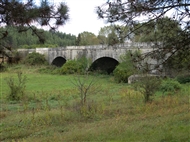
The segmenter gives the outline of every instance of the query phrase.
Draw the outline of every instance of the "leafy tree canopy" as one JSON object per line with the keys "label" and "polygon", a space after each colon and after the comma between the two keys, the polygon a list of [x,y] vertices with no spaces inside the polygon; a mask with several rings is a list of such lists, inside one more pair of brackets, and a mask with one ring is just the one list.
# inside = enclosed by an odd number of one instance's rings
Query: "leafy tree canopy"
{"label": "leafy tree canopy", "polygon": [[84,45],[82,46],[91,45],[98,45],[99,43],[99,41],[95,34],[94,34],[90,32],[85,31],[81,33],[80,33],[77,38],[76,43],[78,46]]}
{"label": "leafy tree canopy", "polygon": [[168,40],[168,42],[175,36],[176,38],[181,31],[182,33],[182,30],[180,26],[177,21],[171,19],[167,17],[163,17],[165,18],[161,18],[156,21],[147,22],[143,23],[139,23],[135,25],[136,29],[136,31],[134,31],[134,35],[133,40],[137,42],[153,42],[157,41],[160,42]]}
{"label": "leafy tree canopy", "polygon": [[[41,43],[45,43],[45,38],[42,31],[40,31],[35,27],[36,25],[45,26],[49,26],[52,31],[53,31],[58,27],[56,26],[64,25],[69,18],[69,13],[68,15],[69,10],[68,6],[64,3],[60,3],[59,6],[52,5],[46,0],[41,0],[41,2],[40,6],[35,5],[35,3],[31,0],[24,1],[20,0],[1,0],[0,5],[0,26],[10,26],[17,27],[17,32],[21,33],[26,31],[30,29],[31,30],[33,35],[36,35]],[[0,47],[0,54],[6,55],[5,54],[5,50],[9,50],[10,51],[12,47],[8,46],[6,45],[8,44],[3,44],[1,41]],[[2,41],[4,38],[8,36],[9,32],[5,29],[0,31],[0,40]]]}
{"label": "leafy tree canopy", "polygon": [[101,28],[99,32],[98,39],[99,39],[101,44],[105,44],[112,45],[125,42],[126,39],[125,36],[127,34],[128,30],[128,28],[124,26],[116,25],[111,25],[109,26],[105,26]]}
{"label": "leafy tree canopy", "polygon": [[59,32],[59,31],[54,32],[46,31],[42,29],[37,29],[42,32],[46,40],[45,40],[44,44],[40,43],[37,37],[32,35],[32,30],[27,30],[26,32],[20,33],[17,32],[17,28],[12,26],[5,26],[7,27],[0,28],[0,32],[1,30],[5,30],[9,32],[8,36],[1,41],[1,44],[4,44],[6,47],[11,46],[9,47],[20,48],[27,48],[32,49],[30,48],[48,47],[52,47],[50,48],[56,47],[60,47],[71,46],[75,45],[76,37],[75,35],[68,34]]}
{"label": "leafy tree canopy", "polygon": [[[1,19],[0,21],[0,25],[11,26],[17,26],[18,28],[18,32],[22,32],[28,30],[28,29],[32,29],[33,33],[37,35],[41,42],[44,42],[45,39],[40,36],[40,33],[38,33],[36,28],[33,27],[37,24],[41,26],[48,26],[52,29],[50,30],[55,30],[57,26],[63,25],[69,19],[69,15],[68,14],[69,10],[68,6],[64,3],[61,3],[58,7],[53,5],[50,5],[47,0],[41,0],[41,4],[40,6],[36,6],[33,1],[34,0],[27,0],[27,2],[23,2],[18,0],[3,0],[0,4],[0,15]],[[1,38],[5,37],[8,31],[4,31],[1,36]]]}
{"label": "leafy tree canopy", "polygon": [[[134,37],[130,35],[138,34],[141,29],[145,36],[148,31],[148,36],[152,38],[150,41],[154,42],[153,46],[154,50],[147,54],[145,54],[138,60],[144,60],[144,58],[152,56],[152,57],[156,58],[161,61],[160,64],[166,63],[168,59],[177,54],[177,52],[189,52],[190,48],[190,20],[189,22],[190,14],[190,1],[186,0],[128,0],[108,0],[108,2],[101,6],[97,7],[97,13],[99,17],[105,20],[110,23],[114,23],[117,22],[129,27],[129,32],[125,36],[129,38]],[[158,28],[157,32],[152,32],[152,29],[155,29]],[[178,27],[179,24],[179,29]],[[181,61],[183,60],[178,60]]]}

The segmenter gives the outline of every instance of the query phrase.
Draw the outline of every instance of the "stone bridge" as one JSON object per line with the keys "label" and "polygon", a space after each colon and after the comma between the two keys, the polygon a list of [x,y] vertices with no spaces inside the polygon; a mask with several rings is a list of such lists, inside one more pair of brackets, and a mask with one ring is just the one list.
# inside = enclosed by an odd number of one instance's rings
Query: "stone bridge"
{"label": "stone bridge", "polygon": [[112,46],[103,45],[85,46],[71,46],[56,48],[46,48],[26,49],[18,49],[18,52],[25,56],[30,53],[35,52],[46,55],[45,56],[45,57],[49,63],[50,64],[55,65],[60,67],[68,60],[72,60],[77,59],[81,57],[86,57],[86,58],[91,60],[92,64],[101,68],[105,66],[115,67],[120,61],[120,56],[126,52],[128,50],[139,50],[142,52],[140,53],[145,53],[149,52],[153,50],[153,45],[145,43],[123,43],[125,44],[120,44]]}

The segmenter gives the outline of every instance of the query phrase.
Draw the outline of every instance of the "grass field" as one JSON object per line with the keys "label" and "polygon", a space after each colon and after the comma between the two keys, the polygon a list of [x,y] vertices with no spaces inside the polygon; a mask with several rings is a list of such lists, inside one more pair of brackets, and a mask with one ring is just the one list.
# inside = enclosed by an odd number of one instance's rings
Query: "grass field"
{"label": "grass field", "polygon": [[[189,111],[190,91],[190,84],[183,85],[183,89],[180,91],[168,96],[164,96],[161,92],[157,92],[152,102],[145,104],[143,100],[143,95],[139,92],[133,90],[131,86],[127,84],[116,84],[112,76],[102,75],[77,76],[73,75],[59,75],[43,74],[38,72],[39,67],[32,67],[16,66],[10,68],[5,72],[1,73],[0,78],[1,99],[0,114],[0,141],[39,142],[51,142],[62,141],[66,142],[79,141],[114,141],[137,142],[190,142],[190,115]],[[18,71],[22,71],[23,75],[27,76],[26,88],[24,97],[19,101],[10,101],[6,99],[10,91],[5,79],[11,76],[16,79]],[[73,84],[80,79],[87,85],[93,80],[94,85],[89,89],[85,106],[80,106],[80,90]]]}

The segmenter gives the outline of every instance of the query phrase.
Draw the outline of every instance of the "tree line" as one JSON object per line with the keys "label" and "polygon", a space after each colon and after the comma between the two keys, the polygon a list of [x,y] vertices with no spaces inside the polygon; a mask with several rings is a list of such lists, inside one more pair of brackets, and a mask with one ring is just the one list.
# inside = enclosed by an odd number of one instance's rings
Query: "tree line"
{"label": "tree line", "polygon": [[3,39],[4,45],[5,43],[7,47],[8,46],[15,48],[28,48],[45,47],[63,47],[73,45],[75,45],[76,37],[77,36],[69,34],[58,32],[56,32],[46,31],[42,29],[39,29],[39,32],[41,32],[45,38],[45,40],[43,44],[39,42],[39,41],[38,37],[34,36],[33,31],[31,30],[27,30],[27,31],[22,33],[18,33],[16,28],[12,26],[6,26],[8,27],[4,27],[0,28],[0,31],[8,31],[9,33],[7,37]]}
{"label": "tree line", "polygon": [[38,37],[34,35],[33,31],[32,30],[28,30],[25,32],[18,32],[18,31],[17,27],[11,26],[1,27],[0,29],[0,33],[4,33],[5,31],[9,33],[6,37],[2,39],[2,41],[1,45],[3,46],[10,47],[15,49],[20,48],[28,48],[47,47],[52,48],[57,47],[74,46],[78,46],[99,45],[112,45],[121,43],[125,42],[125,38],[123,36],[123,39],[116,29],[119,27],[124,29],[124,27],[117,25],[109,25],[111,26],[106,26],[101,28],[97,36],[93,33],[86,31],[79,33],[78,36],[72,35],[73,34],[68,34],[57,31],[51,32],[53,31],[48,31],[41,29],[36,29],[38,30],[38,34],[42,34],[40,36],[44,38],[44,43],[40,42]]}

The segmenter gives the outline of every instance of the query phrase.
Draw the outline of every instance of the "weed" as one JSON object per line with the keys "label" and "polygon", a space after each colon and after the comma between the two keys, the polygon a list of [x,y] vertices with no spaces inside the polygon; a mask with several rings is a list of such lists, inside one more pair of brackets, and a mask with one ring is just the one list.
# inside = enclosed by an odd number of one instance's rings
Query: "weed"
{"label": "weed", "polygon": [[[29,80],[27,83],[27,97],[23,97],[21,101],[0,101],[1,105],[0,106],[0,141],[25,141],[29,142],[38,141],[145,141],[149,142],[156,141],[189,141],[189,120],[190,116],[188,112],[189,104],[189,84],[183,84],[183,89],[180,90],[169,96],[160,95],[154,96],[154,100],[145,104],[143,101],[144,97],[142,93],[133,89],[130,85],[124,84],[117,84],[114,82],[109,80],[107,76],[95,76],[96,80],[87,93],[86,101],[81,106],[81,100],[79,88],[71,83],[71,81],[79,81],[78,78],[68,75],[61,75],[40,74],[36,72],[36,69],[30,68],[32,70],[22,70],[26,73]],[[80,76],[81,85],[84,84],[84,88],[87,88],[94,76],[88,76],[86,79],[85,76]],[[5,86],[2,89],[2,95],[7,94],[9,88]],[[4,79],[7,75],[9,78],[11,71],[8,74],[7,72],[1,73]],[[98,93],[92,91],[101,84],[101,87]],[[158,93],[163,93],[159,91]]]}
{"label": "weed", "polygon": [[181,84],[177,81],[171,79],[167,79],[167,80],[162,81],[160,88],[160,89],[163,93],[167,95],[170,94],[171,95],[176,93],[174,92],[176,92],[182,89],[182,88]]}
{"label": "weed", "polygon": [[144,102],[146,103],[151,101],[151,98],[150,97],[154,95],[157,90],[159,89],[161,82],[161,80],[160,79],[153,76],[149,76],[147,75],[146,77],[146,75],[140,79],[135,83],[134,82],[134,87],[136,90],[141,92],[144,96]]}
{"label": "weed", "polygon": [[23,76],[22,72],[18,72],[17,75],[18,81],[17,81],[12,77],[10,77],[6,79],[8,87],[9,87],[10,91],[10,92],[7,97],[9,99],[7,100],[17,101],[22,99],[26,96],[23,95],[25,95],[26,81],[27,80],[26,76]]}
{"label": "weed", "polygon": [[94,78],[90,79],[88,76],[88,75],[84,76],[83,78],[79,77],[79,76],[74,79],[74,81],[72,81],[73,85],[78,88],[77,89],[77,90],[80,97],[81,103],[82,106],[86,104],[87,98],[87,96],[93,94],[93,95],[97,94],[100,90],[100,87],[96,85],[96,82]]}

